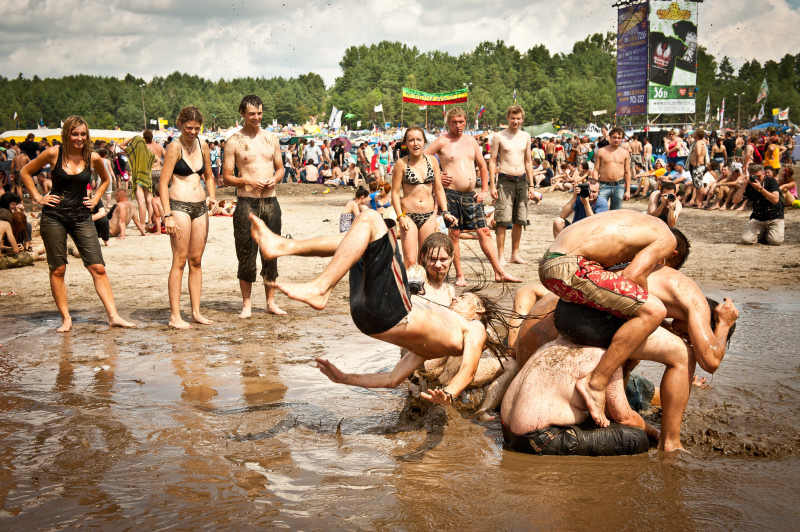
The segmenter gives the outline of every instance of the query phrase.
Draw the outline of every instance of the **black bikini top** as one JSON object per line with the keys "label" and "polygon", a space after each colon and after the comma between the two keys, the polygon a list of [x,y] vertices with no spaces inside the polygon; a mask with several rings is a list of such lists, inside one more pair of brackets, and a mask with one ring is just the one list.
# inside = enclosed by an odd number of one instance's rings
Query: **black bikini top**
{"label": "black bikini top", "polygon": [[185,160],[183,156],[183,151],[182,144],[178,141],[181,152],[181,157],[175,165],[173,171],[174,174],[184,177],[189,176],[195,173],[199,175],[203,175],[205,168],[205,161],[199,139],[197,139],[198,145],[201,149],[201,157],[203,162],[201,166],[197,171],[193,170]]}
{"label": "black bikini top", "polygon": [[420,181],[417,175],[412,169],[410,165],[407,165],[402,179],[403,183],[412,185],[427,184],[433,183],[436,178],[431,165],[426,155],[423,154],[427,165],[427,169],[424,181]]}

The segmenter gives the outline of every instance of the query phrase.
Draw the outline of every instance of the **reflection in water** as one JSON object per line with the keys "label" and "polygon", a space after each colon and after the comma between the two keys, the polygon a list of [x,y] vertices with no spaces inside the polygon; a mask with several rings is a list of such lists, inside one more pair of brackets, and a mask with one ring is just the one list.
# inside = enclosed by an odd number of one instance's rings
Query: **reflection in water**
{"label": "reflection in water", "polygon": [[[346,371],[379,371],[394,366],[399,350],[355,333],[348,316],[328,315],[325,336],[317,334],[315,322],[283,322],[279,341],[264,320],[175,331],[158,328],[123,331],[87,326],[64,336],[37,325],[24,335],[11,323],[0,322],[0,464],[0,527],[4,530],[75,526],[104,528],[210,528],[487,529],[543,529],[644,528],[667,522],[671,529],[788,528],[800,518],[793,491],[800,465],[797,457],[800,393],[795,330],[799,306],[764,292],[732,294],[743,311],[731,349],[708,390],[693,390],[683,435],[693,454],[666,456],[655,451],[636,457],[602,458],[535,457],[502,451],[497,424],[480,425],[449,410],[408,400],[408,385],[395,390],[363,390],[332,384],[313,367],[314,356],[327,356]],[[645,365],[644,374],[657,379],[661,370]]]}

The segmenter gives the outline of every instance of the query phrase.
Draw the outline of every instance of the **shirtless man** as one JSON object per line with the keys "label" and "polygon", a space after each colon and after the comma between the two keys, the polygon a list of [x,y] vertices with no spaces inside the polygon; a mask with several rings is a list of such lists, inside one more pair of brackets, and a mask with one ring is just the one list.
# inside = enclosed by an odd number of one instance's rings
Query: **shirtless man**
{"label": "shirtless man", "polygon": [[20,153],[16,155],[12,161],[13,178],[11,192],[23,197],[23,190],[20,172],[22,169],[30,160],[26,152],[20,150]]}
{"label": "shirtless man", "polygon": [[505,264],[504,247],[507,225],[512,222],[512,244],[511,263],[526,264],[519,254],[520,243],[522,232],[528,221],[528,199],[532,198],[535,187],[531,154],[531,136],[520,129],[525,115],[522,106],[514,105],[507,110],[508,128],[494,135],[493,147],[489,161],[489,177],[491,197],[496,200],[495,209],[497,253],[501,266]]}
{"label": "shirtless man", "polygon": [[633,136],[627,144],[628,148],[630,152],[631,162],[631,171],[633,172],[637,163],[641,165],[643,161],[642,156],[643,146],[638,137]]}
{"label": "shirtless man", "polygon": [[[250,212],[265,222],[273,233],[281,234],[281,209],[276,197],[275,185],[283,179],[284,169],[278,139],[275,134],[263,131],[260,126],[263,114],[261,99],[253,94],[243,97],[238,110],[244,120],[244,127],[226,142],[223,166],[223,180],[225,185],[237,187],[237,206],[233,218],[235,248],[239,263],[238,276],[243,303],[240,319],[249,318],[252,314],[251,291],[256,278],[256,260],[258,252],[258,244],[251,236]],[[262,253],[262,265],[261,276],[265,278],[266,309],[269,314],[282,315],[286,313],[274,302],[275,287],[273,283],[278,275],[276,259],[267,260]],[[234,168],[238,169],[238,177],[234,175]]]}
{"label": "shirtless man", "polygon": [[[694,142],[691,153],[688,158],[688,168],[692,179],[691,186],[686,188],[684,198],[688,198],[692,189],[695,189],[694,194],[697,195],[699,190],[703,187],[703,178],[707,170],[707,162],[709,158],[707,144],[705,139],[706,133],[702,128],[698,128],[693,134]],[[697,204],[697,200],[693,203]]]}
{"label": "shirtless man", "polygon": [[126,189],[118,189],[115,193],[116,204],[112,207],[107,215],[110,221],[109,231],[111,236],[121,239],[125,239],[127,227],[132,219],[136,227],[144,237],[148,234],[140,219],[139,214],[135,206],[129,201]]}
{"label": "shirtless man", "polygon": [[318,310],[324,309],[334,287],[349,270],[350,308],[353,321],[362,333],[409,350],[391,372],[364,375],[343,373],[327,360],[316,358],[319,369],[334,382],[370,388],[393,388],[400,384],[428,359],[456,356],[462,357],[459,371],[445,388],[422,393],[422,397],[438,404],[447,405],[471,383],[487,338],[484,321],[486,313],[482,299],[474,293],[466,293],[454,299],[449,309],[435,304],[411,303],[407,279],[394,232],[388,228],[383,218],[375,210],[366,210],[358,216],[348,232],[304,240],[286,239],[272,233],[262,221],[251,214],[253,240],[257,241],[263,255],[270,259],[291,255],[302,256],[333,256],[331,260],[320,275],[310,282],[300,284],[272,283],[292,299],[301,301]]}
{"label": "shirtless man", "polygon": [[620,147],[624,133],[621,128],[615,127],[610,132],[608,145],[598,149],[594,158],[595,165],[591,175],[599,181],[601,186],[599,195],[605,198],[609,205],[611,210],[617,210],[622,208],[622,201],[630,199],[631,170],[630,152]]}
{"label": "shirtless man", "polygon": [[643,146],[643,166],[644,170],[649,171],[653,171],[652,152],[652,145],[646,136]]}
{"label": "shirtless man", "polygon": [[742,151],[742,166],[744,173],[744,177],[748,176],[749,166],[750,164],[755,162],[754,156],[756,136],[752,136],[748,138],[747,142]]}
{"label": "shirtless man", "polygon": [[[539,265],[539,278],[543,285],[566,301],[588,305],[629,319],[619,330],[609,348],[594,371],[577,382],[577,389],[588,405],[590,414],[597,424],[603,427],[609,425],[604,413],[605,389],[614,373],[660,324],[666,315],[664,306],[657,297],[647,294],[647,277],[659,261],[676,254],[677,238],[664,222],[647,214],[629,210],[601,212],[571,225],[560,232],[542,258]],[[606,271],[615,264],[630,263],[620,275]],[[610,139],[618,144],[621,136],[613,131]],[[625,160],[626,173],[629,166]]]}
{"label": "shirtless man", "polygon": [[[493,268],[496,282],[520,282],[520,280],[507,273],[500,263],[492,243],[491,232],[487,226],[482,204],[488,190],[488,177],[487,168],[479,144],[472,136],[464,135],[466,124],[466,113],[461,107],[452,107],[447,114],[448,133],[439,137],[424,150],[425,155],[438,156],[442,172],[442,182],[447,196],[449,213],[458,218],[457,228],[450,228],[449,233],[455,248],[454,263],[456,270],[456,286],[467,286],[461,261],[459,239],[461,230],[475,230],[480,246]],[[475,187],[477,178],[476,165],[481,175],[482,190],[476,194]]]}
{"label": "shirtless man", "polygon": [[155,233],[160,232],[161,222],[163,211],[161,203],[158,199],[159,195],[160,178],[163,167],[163,162],[166,152],[161,144],[153,141],[153,132],[149,130],[144,130],[143,135],[147,149],[153,153],[154,157],[154,161],[151,170],[152,194],[154,201],[152,201],[151,224],[151,232]]}

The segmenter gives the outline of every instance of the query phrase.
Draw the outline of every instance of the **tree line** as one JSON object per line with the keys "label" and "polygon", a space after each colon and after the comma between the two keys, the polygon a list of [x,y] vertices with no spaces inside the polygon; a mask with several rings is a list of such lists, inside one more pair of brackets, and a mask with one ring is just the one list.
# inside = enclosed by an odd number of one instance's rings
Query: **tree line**
{"label": "tree line", "polygon": [[[206,117],[206,126],[226,128],[236,124],[238,104],[243,95],[253,93],[264,99],[264,123],[303,124],[313,115],[326,122],[332,105],[354,116],[343,121],[353,129],[360,120],[362,127],[385,121],[424,124],[426,114],[414,104],[402,104],[402,87],[429,92],[445,92],[469,87],[468,118],[472,124],[480,107],[486,107],[480,124],[495,127],[504,121],[506,110],[515,100],[526,109],[526,125],[551,121],[578,128],[592,121],[592,111],[608,110],[603,120],[612,121],[615,107],[616,34],[594,34],[574,44],[571,52],[553,54],[542,44],[523,52],[500,41],[480,43],[474,50],[456,56],[440,51],[424,52],[395,41],[349,47],[339,64],[343,74],[328,88],[319,74],[310,73],[292,77],[220,79],[216,81],[178,72],[146,81],[129,74],[123,78],[77,75],[54,78],[25,77],[23,73],[12,79],[0,77],[0,130],[36,128],[42,122],[49,127],[59,127],[62,119],[74,113],[85,117],[92,128],[138,130],[144,126],[143,101],[149,128],[151,119],[165,118],[172,126],[181,106],[197,105]],[[779,61],[747,61],[736,73],[728,57],[717,59],[701,46],[698,51],[697,119],[702,122],[707,94],[711,94],[714,111],[726,98],[726,118],[735,120],[740,106],[743,125],[761,108],[756,99],[762,80],[766,78],[770,87],[765,119],[771,117],[771,108],[792,108],[791,116],[800,112],[800,55],[787,55]],[[428,123],[442,123],[442,108],[428,107]],[[377,104],[383,105],[383,114],[373,112]]]}

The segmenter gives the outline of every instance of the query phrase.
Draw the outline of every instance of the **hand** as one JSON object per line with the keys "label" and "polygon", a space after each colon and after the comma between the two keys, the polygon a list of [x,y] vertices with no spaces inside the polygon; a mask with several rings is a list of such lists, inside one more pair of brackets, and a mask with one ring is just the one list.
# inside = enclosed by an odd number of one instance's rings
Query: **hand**
{"label": "hand", "polygon": [[269,189],[274,188],[276,184],[274,177],[270,177],[272,178],[265,178],[264,181],[264,188]]}
{"label": "hand", "polygon": [[43,206],[54,206],[58,204],[61,200],[60,196],[50,194],[46,194],[48,195],[41,196],[34,201],[39,204]]}
{"label": "hand", "polygon": [[88,191],[87,194],[83,201],[84,206],[91,211],[95,208],[97,202],[93,202],[91,194]]}
{"label": "hand", "polygon": [[453,177],[443,170],[440,173],[440,175],[443,187],[448,187],[452,184],[453,180]]}
{"label": "hand", "polygon": [[498,196],[498,191],[496,186],[494,185],[492,185],[490,189],[490,194],[491,198],[497,200],[499,195]]}
{"label": "hand", "polygon": [[256,179],[252,178],[244,178],[245,186],[251,188],[255,190],[260,191],[266,186],[267,179],[265,178]]}
{"label": "hand", "polygon": [[207,201],[207,207],[210,215],[215,215],[220,209],[219,210],[219,205],[216,199],[208,196]]}
{"label": "hand", "polygon": [[166,233],[170,235],[174,235],[180,238],[180,234],[179,233],[180,229],[177,225],[174,219],[174,215],[164,218],[164,225]]}
{"label": "hand", "polygon": [[626,201],[630,199],[630,190],[626,190],[626,191],[623,196],[623,200]]}
{"label": "hand", "polygon": [[485,193],[482,191],[475,193],[475,200],[477,204],[482,204],[485,198]]}
{"label": "hand", "polygon": [[440,389],[429,389],[429,393],[422,392],[420,395],[423,398],[435,404],[438,404],[446,406],[451,405],[451,396],[447,394],[444,390]]}
{"label": "hand", "polygon": [[404,232],[408,232],[411,228],[411,222],[407,214],[406,216],[401,216],[398,220],[400,227]]}
{"label": "hand", "polygon": [[346,383],[347,379],[347,375],[339,370],[336,366],[327,360],[320,358],[316,358],[317,368],[334,383]]}
{"label": "hand", "polygon": [[724,298],[722,304],[718,305],[714,311],[718,321],[718,323],[724,323],[729,326],[732,326],[737,321],[739,314],[731,298]]}
{"label": "hand", "polygon": [[448,213],[443,216],[443,219],[450,223],[450,227],[458,227],[458,219],[453,215],[449,213]]}

